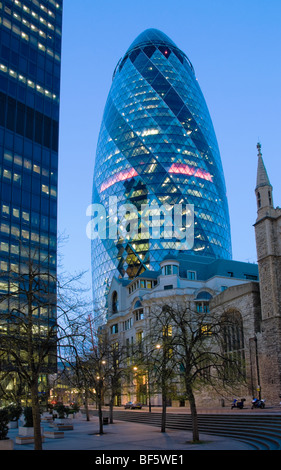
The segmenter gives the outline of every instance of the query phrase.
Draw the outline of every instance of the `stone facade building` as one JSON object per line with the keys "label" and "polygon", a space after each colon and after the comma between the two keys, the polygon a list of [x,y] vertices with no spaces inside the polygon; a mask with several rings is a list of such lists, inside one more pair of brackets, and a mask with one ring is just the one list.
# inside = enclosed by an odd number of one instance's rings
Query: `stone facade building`
{"label": "stone facade building", "polygon": [[261,329],[258,335],[260,369],[261,379],[261,384],[264,396],[275,403],[281,392],[281,277],[281,209],[278,207],[274,208],[273,201],[272,189],[263,161],[260,145],[258,145],[258,166],[256,190],[257,206],[257,219],[255,225],[256,244],[260,283],[261,325]]}
{"label": "stone facade building", "polygon": [[[275,405],[279,403],[281,390],[281,329],[280,302],[281,290],[280,269],[281,239],[280,235],[281,209],[273,207],[272,190],[262,157],[260,146],[258,144],[258,166],[256,192],[258,212],[255,227],[258,264],[247,263],[172,252],[161,261],[159,271],[146,271],[132,280],[114,278],[107,293],[107,320],[106,327],[113,342],[128,346],[140,340],[145,336],[151,306],[180,299],[185,302],[192,302],[196,311],[214,312],[222,316],[232,315],[237,321],[237,328],[235,340],[230,338],[228,346],[230,352],[240,353],[244,360],[247,380],[246,386],[235,389],[236,398],[244,397],[249,405],[253,397],[264,397],[268,405]],[[228,406],[235,396],[222,392],[217,394],[206,389],[197,396],[197,404],[208,407],[222,403]],[[123,387],[119,401],[123,404],[129,401],[141,401],[147,404],[147,395],[145,391],[148,385],[144,376],[143,381],[142,394],[138,392],[136,384],[132,382],[129,387]],[[151,398],[153,405],[161,405],[161,397],[157,395]]]}

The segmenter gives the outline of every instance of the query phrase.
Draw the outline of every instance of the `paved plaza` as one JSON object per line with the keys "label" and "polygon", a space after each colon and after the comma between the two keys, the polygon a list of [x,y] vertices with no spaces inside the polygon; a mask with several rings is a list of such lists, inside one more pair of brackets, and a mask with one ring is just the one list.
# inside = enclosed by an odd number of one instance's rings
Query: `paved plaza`
{"label": "paved plaza", "polygon": [[[159,464],[159,454],[175,460],[169,464],[178,464],[186,466],[191,451],[201,451],[200,460],[204,459],[208,463],[208,451],[218,451],[219,458],[224,459],[224,451],[232,451],[231,460],[239,459],[240,451],[253,450],[253,447],[244,442],[227,437],[204,434],[200,432],[200,444],[192,444],[192,434],[190,430],[168,429],[162,434],[159,427],[137,422],[133,422],[118,420],[116,416],[113,424],[104,425],[104,434],[100,435],[98,418],[92,410],[89,422],[84,414],[80,413],[72,420],[73,430],[65,430],[62,438],[57,439],[45,437],[43,444],[43,451],[51,451],[44,454],[44,461],[53,462],[54,457],[56,462],[72,463],[70,451],[84,451],[81,464],[115,464],[124,468],[141,464]],[[16,437],[19,433],[17,429],[10,429],[8,435],[14,442],[14,451],[11,459],[18,463],[27,460],[40,458],[38,452],[34,452],[34,444],[16,444]],[[208,414],[225,415],[234,414],[230,408],[218,408],[209,410],[198,409],[198,415],[208,413]],[[252,410],[248,407],[244,410],[237,410],[237,413],[248,415],[257,414],[264,415],[263,410]],[[251,452],[252,461],[258,458],[260,463],[265,455],[268,460],[271,454]],[[42,421],[43,434],[47,437],[47,432],[55,430],[49,422]],[[280,407],[266,409],[266,415],[281,415]],[[171,408],[167,412],[179,414],[188,412],[185,408]],[[160,408],[154,408],[153,413],[161,412]],[[149,454],[151,459],[149,463],[145,460]],[[140,413],[148,410],[144,409],[135,412]],[[25,453],[17,451],[30,451]]]}
{"label": "paved plaza", "polygon": [[[144,424],[121,421],[116,421],[112,424],[104,425],[104,435],[99,435],[99,425],[97,416],[91,416],[90,421],[86,421],[86,417],[73,419],[73,430],[64,431],[64,437],[59,439],[45,438],[43,445],[43,450],[73,450],[102,451],[119,450],[130,451],[135,450],[158,451],[172,450],[176,451],[205,450],[248,450],[252,447],[233,439],[229,439],[221,437],[200,434],[201,444],[193,444],[189,442],[193,439],[190,431],[174,430],[168,429],[166,433],[161,433],[159,428]],[[33,444],[26,444],[20,445],[15,443],[14,450],[18,451],[29,450],[33,450]],[[13,429],[9,431],[8,436],[15,440],[18,433],[18,429]],[[43,430],[45,431],[53,429],[47,423],[43,423]]]}

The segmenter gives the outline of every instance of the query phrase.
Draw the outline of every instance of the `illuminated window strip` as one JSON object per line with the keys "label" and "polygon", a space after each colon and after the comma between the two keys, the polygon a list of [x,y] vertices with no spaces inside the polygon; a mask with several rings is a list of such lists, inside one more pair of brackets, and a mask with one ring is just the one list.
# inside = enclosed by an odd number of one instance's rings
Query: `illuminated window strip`
{"label": "illuminated window strip", "polygon": [[176,174],[188,175],[196,177],[207,180],[208,181],[213,182],[213,176],[209,173],[202,169],[188,166],[187,164],[174,163],[169,170],[169,173]]}
{"label": "illuminated window strip", "polygon": [[[12,163],[13,161],[14,165],[22,166],[27,170],[33,171],[36,173],[48,178],[49,176],[49,170],[36,164],[32,164],[31,160],[24,158],[24,157],[17,154],[13,154],[10,150],[4,149],[4,160],[5,160],[11,163]],[[51,175],[53,175],[53,172],[51,172]]]}
{"label": "illuminated window strip", "polygon": [[[25,41],[31,42],[29,36],[25,33],[19,28],[13,24],[8,20],[5,18],[1,18],[0,16],[0,24],[3,24],[6,28],[11,30],[16,34],[17,34],[22,37],[21,38],[27,40]],[[58,54],[54,54],[52,50],[48,48],[47,48],[42,44],[38,42],[36,44],[40,51],[46,52],[48,54],[52,57],[53,57],[57,60],[60,61],[60,57]]]}
{"label": "illuminated window strip", "polygon": [[[23,10],[25,14],[28,14],[33,17],[32,18],[37,20],[42,24],[43,24],[54,32],[55,28],[53,24],[37,14],[35,11],[31,10],[27,7],[17,0],[12,0],[15,4]],[[61,32],[59,28],[56,28],[56,30],[61,36]]]}
{"label": "illuminated window strip", "polygon": [[3,64],[0,64],[0,71],[6,73],[7,73],[13,78],[21,83],[27,84],[27,86],[28,86],[36,90],[36,91],[53,100],[58,101],[57,95],[51,93],[49,90],[45,89],[41,86],[33,82],[32,80],[28,79],[21,74],[19,74],[12,69],[9,68]]}
{"label": "illuminated window strip", "polygon": [[[49,3],[52,4],[55,8],[60,9],[61,9],[59,4],[53,0],[48,0]],[[35,2],[35,0],[31,0],[33,1],[34,4]]]}
{"label": "illuminated window strip", "polygon": [[[51,49],[47,48],[42,44],[32,37],[31,41],[30,37],[19,28],[13,24],[12,25],[11,21],[4,17],[2,19],[0,16],[0,24],[2,23],[6,28],[11,29],[14,33],[19,35],[23,39],[24,39],[29,42],[33,42],[36,41],[36,45],[40,51],[46,52],[52,57],[59,61],[61,60],[59,55],[53,52]],[[44,31],[38,30],[39,32],[38,34],[42,37],[45,33],[42,32]],[[30,25],[34,27],[30,29],[34,32],[35,32],[36,26],[32,25]],[[13,17],[17,20],[19,18]],[[27,24],[26,27],[30,27]],[[0,7],[1,9],[1,5],[0,3]]]}
{"label": "illuminated window strip", "polygon": [[[13,184],[17,183],[21,186],[21,175],[11,171],[10,169],[3,168],[3,178],[5,182],[5,178],[11,182],[13,178]],[[51,186],[45,183],[41,183],[41,192],[45,194],[55,198],[57,197],[57,190],[55,186]],[[35,172],[34,168],[33,169]]]}
{"label": "illuminated window strip", "polygon": [[133,177],[138,176],[138,174],[134,168],[132,168],[128,170],[124,170],[118,173],[112,177],[110,178],[101,185],[101,187],[100,191],[102,192],[111,186],[119,182],[129,179]]}
{"label": "illuminated window strip", "polygon": [[[31,0],[34,5],[35,5],[43,11],[49,16],[55,19],[55,15],[52,11],[47,9],[43,4],[41,4],[36,0]],[[34,12],[28,7],[24,4],[18,0],[12,0],[17,6],[23,9],[26,13],[30,14],[30,11],[35,17],[35,15],[38,17],[37,13]]]}
{"label": "illuminated window strip", "polygon": [[41,30],[37,28],[38,27],[34,25],[23,18],[18,14],[14,12],[13,13],[13,18],[14,18],[25,25],[27,27],[32,30],[33,33],[35,33],[41,37],[42,37],[45,39],[47,38],[46,33],[45,33]]}

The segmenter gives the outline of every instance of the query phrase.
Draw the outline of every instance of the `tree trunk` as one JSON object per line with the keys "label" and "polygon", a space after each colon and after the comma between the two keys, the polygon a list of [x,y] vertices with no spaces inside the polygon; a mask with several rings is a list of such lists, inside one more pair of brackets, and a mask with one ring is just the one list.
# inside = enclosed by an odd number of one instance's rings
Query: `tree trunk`
{"label": "tree trunk", "polygon": [[87,386],[86,384],[85,391],[85,400],[84,405],[85,403],[86,419],[87,421],[91,421],[90,420],[88,399],[88,391]]}
{"label": "tree trunk", "polygon": [[162,393],[162,409],[161,426],[161,432],[166,432],[166,416],[167,402],[166,393],[164,390]]}
{"label": "tree trunk", "polygon": [[42,450],[41,422],[40,415],[40,409],[38,397],[38,373],[34,370],[36,369],[35,362],[34,351],[34,347],[33,330],[33,289],[34,275],[32,275],[31,270],[32,266],[29,264],[29,274],[28,283],[27,302],[28,306],[26,332],[27,330],[27,350],[28,366],[30,371],[31,377],[30,386],[31,398],[32,414],[33,418],[34,438],[34,450]]}
{"label": "tree trunk", "polygon": [[187,395],[190,405],[191,416],[192,424],[193,440],[194,442],[199,441],[199,436],[198,419],[196,405],[194,395],[192,389],[191,390],[188,386],[187,393]]}
{"label": "tree trunk", "polygon": [[114,396],[112,396],[111,400],[110,398],[109,408],[110,424],[113,424],[113,408],[114,400]]}
{"label": "tree trunk", "polygon": [[151,413],[152,408],[151,407],[151,398],[150,381],[150,376],[149,371],[148,369],[147,378],[147,388],[148,396],[149,412]]}
{"label": "tree trunk", "polygon": [[102,399],[98,398],[98,407],[99,423],[99,434],[103,434],[103,422],[102,409],[102,405],[101,400]]}
{"label": "tree trunk", "polygon": [[161,428],[161,432],[166,432],[166,419],[167,399],[167,368],[166,368],[168,360],[168,349],[166,341],[167,339],[165,336],[165,340],[163,346],[163,357],[162,362],[163,360],[162,379],[161,387],[162,395],[162,413]]}
{"label": "tree trunk", "polygon": [[33,417],[34,437],[34,450],[42,450],[42,443],[41,428],[40,407],[38,399],[38,385],[36,379],[35,382],[31,387],[32,412]]}

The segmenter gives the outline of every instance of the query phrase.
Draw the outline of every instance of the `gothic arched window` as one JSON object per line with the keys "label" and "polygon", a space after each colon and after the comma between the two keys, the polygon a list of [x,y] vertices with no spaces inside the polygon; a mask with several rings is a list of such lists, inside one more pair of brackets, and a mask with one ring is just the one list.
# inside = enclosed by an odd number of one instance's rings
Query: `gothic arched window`
{"label": "gothic arched window", "polygon": [[112,313],[117,313],[118,311],[118,296],[116,291],[114,291],[112,295]]}
{"label": "gothic arched window", "polygon": [[245,356],[244,343],[243,320],[241,314],[237,311],[233,310],[223,314],[222,319],[223,338],[224,352],[226,356],[229,360],[229,370],[230,368],[233,374],[236,369],[236,374],[245,374]]}

